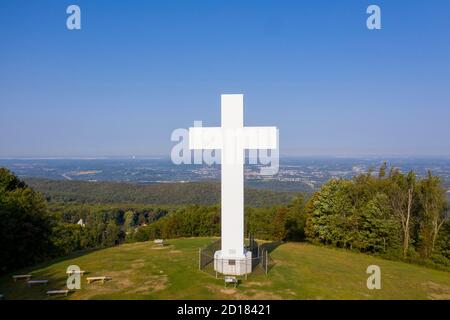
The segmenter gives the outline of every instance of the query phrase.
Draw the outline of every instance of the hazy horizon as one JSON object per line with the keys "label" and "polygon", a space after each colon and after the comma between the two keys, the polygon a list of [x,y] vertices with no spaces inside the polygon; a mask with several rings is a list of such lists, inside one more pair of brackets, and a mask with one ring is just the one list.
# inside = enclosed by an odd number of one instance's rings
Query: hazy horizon
{"label": "hazy horizon", "polygon": [[[171,160],[170,155],[158,155],[131,155],[91,156],[75,156],[77,155],[69,156],[0,156],[0,160],[73,160],[112,160],[116,159],[121,160],[139,160],[162,159]],[[403,154],[351,154],[347,155],[331,154],[315,154],[297,155],[281,154],[279,158],[296,158],[300,159],[305,158],[338,158],[359,159],[363,158],[374,159],[392,159],[413,158],[411,159],[434,158],[439,159],[446,158],[450,159],[450,155],[425,155]]]}

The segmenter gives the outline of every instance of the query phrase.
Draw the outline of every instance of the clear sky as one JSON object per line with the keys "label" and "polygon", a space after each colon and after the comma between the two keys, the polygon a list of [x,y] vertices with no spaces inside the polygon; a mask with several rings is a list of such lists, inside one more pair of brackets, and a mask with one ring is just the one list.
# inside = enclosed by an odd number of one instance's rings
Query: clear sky
{"label": "clear sky", "polygon": [[[274,125],[280,128],[281,155],[450,155],[450,1],[369,1],[347,0],[338,1],[190,0],[126,1],[0,0],[0,157],[168,155],[173,144],[169,137],[173,129],[191,126],[194,120],[202,120],[205,126],[220,125],[220,93],[244,93],[245,125]],[[366,29],[366,9],[369,4],[378,4],[382,11],[382,30]],[[82,29],[69,31],[66,27],[66,7],[71,4],[80,5]]]}

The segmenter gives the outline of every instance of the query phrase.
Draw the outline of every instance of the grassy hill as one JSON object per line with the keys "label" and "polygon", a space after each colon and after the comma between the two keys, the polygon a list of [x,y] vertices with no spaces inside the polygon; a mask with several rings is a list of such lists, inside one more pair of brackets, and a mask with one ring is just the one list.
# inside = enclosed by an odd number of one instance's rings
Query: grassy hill
{"label": "grassy hill", "polygon": [[[276,263],[268,275],[260,274],[251,276],[236,288],[224,288],[223,279],[217,279],[203,271],[198,271],[198,248],[212,242],[211,238],[189,238],[170,240],[167,246],[161,247],[148,242],[127,244],[107,249],[83,253],[16,272],[20,273],[31,272],[34,279],[49,279],[49,286],[36,286],[28,288],[24,282],[13,282],[10,274],[0,278],[0,294],[4,294],[7,299],[450,299],[450,273],[404,263],[385,260],[367,255],[349,252],[344,250],[320,247],[302,243],[286,243],[276,247],[270,255]],[[82,288],[66,297],[47,297],[45,293],[48,289],[65,289],[66,277],[65,273],[67,266],[75,264],[90,273],[84,276],[111,276],[112,280],[103,284],[97,283],[88,284],[82,278]],[[366,286],[366,267],[372,264],[380,266],[382,277],[382,290],[369,290]]]}
{"label": "grassy hill", "polygon": [[[130,204],[175,205],[197,204],[200,205],[212,205],[220,203],[220,183],[212,182],[174,183],[163,183],[144,185],[116,182],[98,182],[55,180],[36,178],[28,178],[24,180],[29,186],[45,195],[50,202],[79,203],[94,203],[109,204],[113,203]],[[274,191],[263,189],[245,188],[245,204],[252,207],[269,206],[289,203],[297,192],[289,191]]]}

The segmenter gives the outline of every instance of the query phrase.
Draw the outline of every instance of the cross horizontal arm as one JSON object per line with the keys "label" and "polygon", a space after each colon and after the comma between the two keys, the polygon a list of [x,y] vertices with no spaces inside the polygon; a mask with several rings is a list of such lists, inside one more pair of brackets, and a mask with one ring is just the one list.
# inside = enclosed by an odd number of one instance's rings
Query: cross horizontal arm
{"label": "cross horizontal arm", "polygon": [[189,149],[223,149],[224,144],[238,146],[244,149],[277,149],[277,131],[276,127],[251,127],[233,128],[211,127],[191,127],[189,130]]}

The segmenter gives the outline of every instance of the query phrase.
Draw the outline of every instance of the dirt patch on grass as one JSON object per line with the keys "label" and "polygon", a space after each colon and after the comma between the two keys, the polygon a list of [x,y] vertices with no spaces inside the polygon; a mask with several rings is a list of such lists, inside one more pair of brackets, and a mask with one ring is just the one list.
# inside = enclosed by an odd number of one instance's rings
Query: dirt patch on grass
{"label": "dirt patch on grass", "polygon": [[422,284],[422,285],[426,287],[428,295],[428,298],[434,300],[450,300],[450,287],[432,282],[433,281],[429,281]]}
{"label": "dirt patch on grass", "polygon": [[248,291],[254,293],[253,295],[245,297],[244,299],[251,300],[281,300],[282,298],[281,296],[273,293],[267,292],[263,292],[254,290],[250,290]]}
{"label": "dirt patch on grass", "polygon": [[150,277],[145,281],[137,286],[133,289],[127,292],[130,293],[145,293],[161,291],[165,289],[167,289],[166,288],[168,284],[168,279],[167,275],[156,275],[152,276],[148,276]]}
{"label": "dirt patch on grass", "polygon": [[244,282],[245,287],[246,286],[253,287],[259,287],[267,285],[270,285],[271,283],[270,281],[260,282],[253,281],[251,282]]}
{"label": "dirt patch on grass", "polygon": [[162,245],[164,246],[159,245],[157,246],[153,246],[149,248],[152,250],[159,250],[168,249],[174,247],[171,245]]}
{"label": "dirt patch on grass", "polygon": [[122,270],[124,271],[119,271],[109,272],[108,274],[111,278],[110,282],[114,288],[118,288],[120,289],[127,288],[133,285],[133,283],[130,279],[130,277],[133,273],[135,271],[131,270]]}
{"label": "dirt patch on grass", "polygon": [[128,270],[109,272],[108,275],[113,279],[103,284],[101,282],[97,283],[93,283],[85,287],[86,290],[83,290],[77,298],[80,299],[88,299],[99,295],[117,292],[123,292],[129,294],[142,294],[161,291],[167,288],[168,284],[168,275],[152,275],[148,276],[143,279],[139,279],[131,278],[136,270]]}
{"label": "dirt patch on grass", "polygon": [[273,300],[282,299],[281,296],[270,292],[266,292],[258,289],[251,289],[242,291],[238,288],[226,288],[210,285],[206,287],[211,291],[215,293],[219,293],[227,296],[227,300],[229,298],[240,300]]}
{"label": "dirt patch on grass", "polygon": [[144,267],[145,263],[145,260],[141,259],[137,259],[137,260],[132,261],[131,266],[131,268],[135,269],[139,269],[143,267]]}
{"label": "dirt patch on grass", "polygon": [[236,294],[237,290],[234,288],[225,288],[221,286],[215,285],[206,285],[206,288],[213,293],[221,293],[227,295],[232,295]]}
{"label": "dirt patch on grass", "polygon": [[291,295],[294,296],[298,295],[297,294],[297,293],[290,289],[286,289],[286,292]]}
{"label": "dirt patch on grass", "polygon": [[220,292],[225,294],[227,295],[231,295],[236,294],[237,290],[233,288],[222,288],[224,289],[220,289]]}

